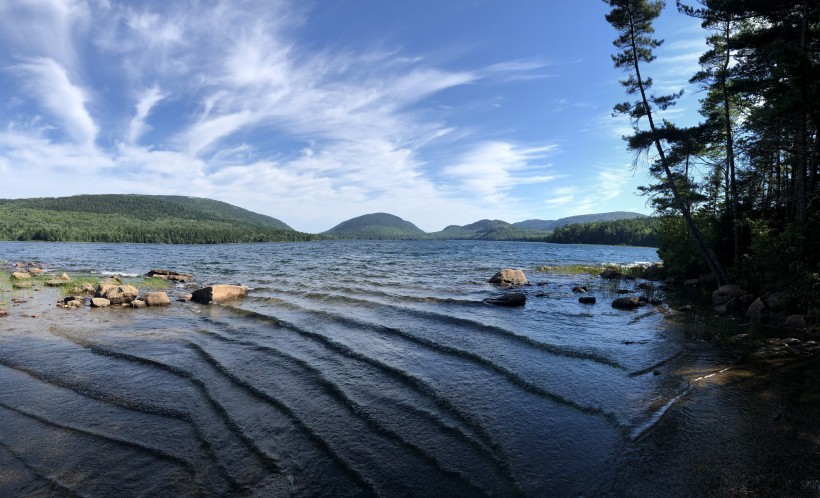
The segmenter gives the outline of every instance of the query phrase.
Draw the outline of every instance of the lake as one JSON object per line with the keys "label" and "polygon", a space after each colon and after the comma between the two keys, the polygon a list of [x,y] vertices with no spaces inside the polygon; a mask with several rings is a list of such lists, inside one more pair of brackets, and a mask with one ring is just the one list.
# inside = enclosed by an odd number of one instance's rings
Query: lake
{"label": "lake", "polygon": [[[635,311],[618,311],[609,306],[620,288],[639,295],[635,281],[604,281],[595,276],[538,272],[538,265],[649,263],[658,259],[654,248],[459,241],[329,241],[306,243],[194,246],[45,243],[0,243],[0,261],[43,261],[58,272],[140,275],[155,267],[194,274],[197,284],[240,283],[252,288],[248,298],[224,306],[175,302],[168,308],[58,310],[52,291],[16,291],[23,310],[39,304],[38,319],[25,318],[16,306],[0,323],[0,493],[18,495],[147,496],[248,495],[347,496],[595,496],[619,491],[629,454],[689,387],[695,378],[724,368],[713,353],[689,347],[667,320],[668,306],[647,306]],[[500,268],[521,268],[528,278],[526,307],[496,308],[481,301],[502,292],[486,282]],[[586,284],[599,303],[582,305],[571,288]],[[690,367],[686,375],[666,373],[665,368],[684,359]],[[191,291],[180,284],[166,290],[173,297]]]}

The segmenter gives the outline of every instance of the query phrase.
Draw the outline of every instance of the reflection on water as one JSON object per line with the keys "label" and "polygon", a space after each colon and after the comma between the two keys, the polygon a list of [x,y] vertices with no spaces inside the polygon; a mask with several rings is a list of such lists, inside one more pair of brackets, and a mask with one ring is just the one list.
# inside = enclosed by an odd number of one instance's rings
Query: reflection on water
{"label": "reflection on water", "polygon": [[[59,270],[141,273],[158,266],[194,274],[199,284],[240,282],[253,288],[249,298],[223,307],[177,303],[166,309],[56,309],[50,291],[30,292],[0,335],[0,495],[267,495],[560,496],[602,494],[624,488],[622,464],[669,407],[681,402],[695,375],[664,373],[686,363],[709,373],[723,366],[710,352],[692,351],[663,323],[664,308],[645,307],[636,313],[613,310],[607,303],[615,290],[591,277],[536,273],[536,265],[613,262],[625,264],[656,259],[653,249],[513,243],[433,242],[330,242],[324,243],[192,246],[0,243],[0,259],[42,260]],[[533,285],[522,288],[529,300],[521,310],[481,305],[481,300],[497,293],[485,280],[501,267],[523,268]],[[596,306],[581,305],[571,287],[586,283],[600,299]],[[29,308],[43,316],[24,320]],[[633,289],[636,282],[621,282],[621,287]],[[169,293],[188,292],[180,285]]]}

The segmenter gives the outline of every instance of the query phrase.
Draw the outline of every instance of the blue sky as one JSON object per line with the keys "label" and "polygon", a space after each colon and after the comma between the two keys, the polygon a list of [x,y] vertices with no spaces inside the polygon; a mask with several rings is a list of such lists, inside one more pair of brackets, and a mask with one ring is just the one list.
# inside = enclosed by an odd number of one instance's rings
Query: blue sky
{"label": "blue sky", "polygon": [[[428,231],[488,218],[512,222],[620,210],[649,213],[645,198],[636,195],[636,187],[647,182],[644,166],[632,171],[633,158],[620,138],[630,127],[624,119],[610,117],[613,103],[625,100],[610,58],[615,33],[603,18],[609,9],[602,1],[468,0],[258,0],[228,1],[0,0],[0,176],[4,198],[59,196],[87,193],[173,194],[213,198],[279,218],[299,230],[318,233],[354,216],[381,211],[395,214]],[[684,88],[705,45],[698,23],[677,13],[671,5],[656,25],[657,35],[667,40],[649,69],[659,91]],[[697,89],[688,88],[685,98],[665,116],[683,125],[697,120]]]}

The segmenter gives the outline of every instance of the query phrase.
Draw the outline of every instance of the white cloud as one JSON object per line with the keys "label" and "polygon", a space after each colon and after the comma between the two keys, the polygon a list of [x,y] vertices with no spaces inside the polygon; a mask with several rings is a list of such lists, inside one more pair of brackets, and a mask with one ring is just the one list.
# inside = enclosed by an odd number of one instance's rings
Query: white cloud
{"label": "white cloud", "polygon": [[161,92],[158,86],[155,85],[142,92],[135,107],[135,114],[129,125],[128,136],[128,142],[134,144],[139,140],[142,135],[152,128],[145,123],[146,119],[155,105],[167,97],[167,95]]}
{"label": "white cloud", "polygon": [[75,85],[70,81],[65,69],[52,59],[44,58],[35,58],[11,67],[24,81],[23,86],[49,111],[62,123],[62,131],[73,138],[77,144],[88,146],[93,145],[99,129],[86,108],[89,98],[85,90]]}
{"label": "white cloud", "polygon": [[457,164],[445,168],[444,173],[460,182],[461,188],[470,195],[478,195],[489,201],[500,202],[506,199],[506,193],[513,187],[518,185],[549,182],[556,176],[525,174],[537,169],[545,169],[536,163],[557,148],[556,145],[528,148],[522,148],[506,142],[487,142],[478,144],[474,149],[466,153]]}

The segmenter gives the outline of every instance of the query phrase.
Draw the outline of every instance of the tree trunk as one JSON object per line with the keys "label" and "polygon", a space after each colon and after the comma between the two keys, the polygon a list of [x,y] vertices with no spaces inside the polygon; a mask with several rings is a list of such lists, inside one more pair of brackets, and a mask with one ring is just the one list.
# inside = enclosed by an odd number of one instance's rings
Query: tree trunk
{"label": "tree trunk", "polygon": [[631,9],[626,9],[629,15],[632,58],[637,83],[658,154],[662,168],[666,176],[667,183],[680,210],[690,234],[695,242],[698,251],[714,276],[719,286],[726,285],[728,281],[725,271],[703,236],[693,219],[688,205],[681,197],[675,182],[659,137],[657,131],[649,104],[644,83],[641,77],[634,26]]}

